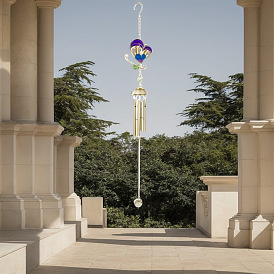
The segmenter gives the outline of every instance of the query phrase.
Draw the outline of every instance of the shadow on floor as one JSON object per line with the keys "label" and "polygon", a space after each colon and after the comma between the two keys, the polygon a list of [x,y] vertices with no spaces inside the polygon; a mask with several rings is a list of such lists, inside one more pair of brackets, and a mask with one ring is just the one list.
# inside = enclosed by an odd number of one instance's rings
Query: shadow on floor
{"label": "shadow on floor", "polygon": [[119,233],[113,234],[111,235],[118,236],[124,236],[143,237],[180,237],[199,238],[205,238],[207,237],[197,230],[193,228],[194,229],[165,229],[165,233],[155,233],[151,232],[147,233],[140,232],[136,233]]}
{"label": "shadow on floor", "polygon": [[86,242],[102,244],[115,245],[119,245],[140,246],[175,246],[179,247],[188,246],[205,247],[220,248],[224,248],[228,247],[226,243],[218,243],[210,241],[195,241],[197,240],[189,241],[152,241],[132,240],[127,240],[107,239],[91,239],[83,238],[78,241],[80,242]]}
{"label": "shadow on floor", "polygon": [[234,274],[238,273],[245,274],[249,274],[252,272],[236,272],[226,271],[204,270],[125,270],[109,269],[89,268],[91,269],[85,268],[71,267],[49,266],[40,266],[28,273],[31,274],[58,274],[62,273],[71,274],[144,274],[148,273],[155,274],[215,274]]}

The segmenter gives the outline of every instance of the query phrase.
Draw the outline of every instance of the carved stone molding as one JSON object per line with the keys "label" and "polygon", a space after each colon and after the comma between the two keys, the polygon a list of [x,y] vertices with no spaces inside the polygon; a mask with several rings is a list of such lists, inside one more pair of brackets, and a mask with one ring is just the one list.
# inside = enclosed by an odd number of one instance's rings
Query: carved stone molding
{"label": "carved stone molding", "polygon": [[206,193],[202,193],[201,196],[203,209],[203,213],[206,218],[208,215],[208,194]]}
{"label": "carved stone molding", "polygon": [[36,0],[37,7],[40,8],[54,8],[54,9],[60,6],[61,4],[61,0]]}
{"label": "carved stone molding", "polygon": [[272,119],[268,119],[270,120],[251,120],[244,122],[233,122],[230,124],[226,126],[231,134],[236,134],[246,132],[274,132],[274,120]]}
{"label": "carved stone molding", "polygon": [[63,135],[55,137],[55,140],[56,144],[62,146],[60,145],[67,146],[75,147],[79,146],[82,141],[83,140],[79,137],[75,136],[70,136]]}
{"label": "carved stone molding", "polygon": [[259,8],[261,6],[262,2],[262,0],[237,0],[237,4],[242,7],[245,8],[254,7]]}

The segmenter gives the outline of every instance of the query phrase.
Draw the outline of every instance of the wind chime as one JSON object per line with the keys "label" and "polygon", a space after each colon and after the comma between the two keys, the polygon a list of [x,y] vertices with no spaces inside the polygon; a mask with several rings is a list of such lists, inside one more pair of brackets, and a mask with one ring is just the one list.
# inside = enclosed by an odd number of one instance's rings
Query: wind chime
{"label": "wind chime", "polygon": [[138,139],[138,197],[134,201],[134,205],[138,208],[142,206],[142,200],[140,196],[140,157],[141,137],[140,132],[146,132],[146,98],[147,94],[146,90],[142,86],[143,77],[141,71],[147,68],[144,64],[143,66],[143,61],[151,55],[152,51],[151,47],[145,45],[141,39],[141,13],[143,9],[143,5],[141,2],[137,2],[133,8],[135,10],[137,5],[141,5],[140,11],[138,15],[138,31],[139,37],[131,42],[130,47],[130,51],[133,57],[136,59],[137,63],[131,62],[128,58],[128,54],[125,55],[125,60],[133,65],[133,69],[136,70],[138,69],[138,75],[137,80],[139,83],[138,87],[131,93],[133,96],[133,136]]}

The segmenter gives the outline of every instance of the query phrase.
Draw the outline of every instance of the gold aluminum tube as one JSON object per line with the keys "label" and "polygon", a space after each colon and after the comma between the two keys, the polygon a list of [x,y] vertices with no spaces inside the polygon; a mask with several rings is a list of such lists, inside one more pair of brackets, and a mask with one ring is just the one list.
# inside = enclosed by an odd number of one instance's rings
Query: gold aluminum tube
{"label": "gold aluminum tube", "polygon": [[143,114],[143,101],[140,101],[140,131],[143,131],[144,120],[143,117],[144,119]]}
{"label": "gold aluminum tube", "polygon": [[133,136],[136,137],[137,128],[136,125],[137,127],[136,118],[136,113],[137,111],[136,107],[137,109],[136,98],[134,95],[133,102]]}
{"label": "gold aluminum tube", "polygon": [[134,90],[131,94],[133,95],[133,124],[134,122],[133,129],[133,135],[136,139],[140,137],[140,131],[146,131],[146,98],[147,92],[142,88],[138,87],[138,88]]}
{"label": "gold aluminum tube", "polygon": [[139,137],[140,135],[140,109],[141,105],[140,98],[138,98],[137,101],[137,120],[136,118],[137,128],[136,137]]}
{"label": "gold aluminum tube", "polygon": [[143,130],[141,131],[145,132],[146,130],[146,98],[144,95],[143,100]]}

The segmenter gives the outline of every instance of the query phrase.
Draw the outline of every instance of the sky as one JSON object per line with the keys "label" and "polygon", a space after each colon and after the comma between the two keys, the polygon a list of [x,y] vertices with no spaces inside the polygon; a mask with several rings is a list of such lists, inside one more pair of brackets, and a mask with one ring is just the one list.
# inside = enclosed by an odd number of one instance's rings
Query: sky
{"label": "sky", "polygon": [[[194,103],[199,94],[187,91],[195,87],[195,82],[190,77],[189,73],[196,73],[209,76],[218,81],[226,81],[230,75],[243,71],[243,9],[236,5],[236,0],[142,0],[144,8],[141,14],[142,18],[142,41],[153,49],[151,56],[142,63],[148,66],[143,72],[143,86],[148,93],[147,100],[147,131],[141,135],[148,138],[158,134],[164,134],[168,136],[182,136],[186,133],[190,133],[193,129],[187,126],[178,126],[184,118],[176,114],[181,112],[189,105]],[[137,73],[124,58],[124,54],[129,54],[130,60],[134,61],[130,53],[129,46],[132,41],[138,37],[138,21],[139,5],[134,12],[133,7],[137,1],[129,0],[62,0],[62,5],[55,10],[55,77],[61,76],[59,69],[75,63],[89,60],[96,63],[91,69],[97,76],[93,78],[94,84],[101,96],[110,102],[96,104],[90,114],[95,115],[100,119],[108,120],[119,123],[111,127],[108,131],[115,131],[119,134],[128,131],[132,134],[133,124],[133,106],[131,92],[138,86]]]}

